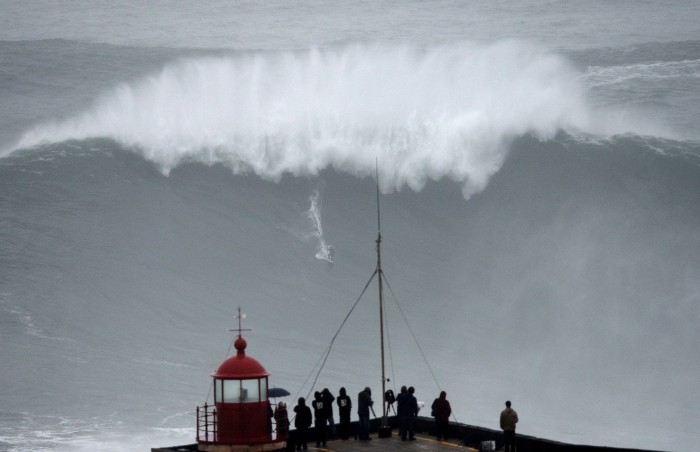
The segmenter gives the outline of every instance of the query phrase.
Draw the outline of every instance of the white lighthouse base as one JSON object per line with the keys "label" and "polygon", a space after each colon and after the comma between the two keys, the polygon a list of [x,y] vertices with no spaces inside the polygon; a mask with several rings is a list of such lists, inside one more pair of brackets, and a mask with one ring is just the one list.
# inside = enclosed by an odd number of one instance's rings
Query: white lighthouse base
{"label": "white lighthouse base", "polygon": [[269,452],[282,450],[286,448],[286,440],[284,441],[278,441],[270,443],[247,445],[233,445],[211,444],[198,443],[198,452]]}

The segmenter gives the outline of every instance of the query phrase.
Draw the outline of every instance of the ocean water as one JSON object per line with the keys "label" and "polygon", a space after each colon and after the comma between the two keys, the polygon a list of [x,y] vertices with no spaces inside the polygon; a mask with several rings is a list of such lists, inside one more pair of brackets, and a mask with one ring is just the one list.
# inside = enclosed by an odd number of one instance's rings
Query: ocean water
{"label": "ocean water", "polygon": [[194,442],[195,406],[211,401],[210,374],[228,355],[238,306],[246,313],[248,351],[272,373],[271,384],[290,390],[289,402],[320,388],[381,391],[376,280],[369,286],[338,335],[319,374],[319,365],[336,333],[376,267],[377,205],[375,170],[379,174],[389,387],[415,385],[418,399],[428,403],[445,389],[457,421],[496,429],[503,402],[509,398],[520,415],[519,432],[566,442],[663,450],[690,450],[700,442],[700,350],[700,4],[694,1],[464,2],[446,1],[266,2],[0,2],[0,451],[127,451]]}

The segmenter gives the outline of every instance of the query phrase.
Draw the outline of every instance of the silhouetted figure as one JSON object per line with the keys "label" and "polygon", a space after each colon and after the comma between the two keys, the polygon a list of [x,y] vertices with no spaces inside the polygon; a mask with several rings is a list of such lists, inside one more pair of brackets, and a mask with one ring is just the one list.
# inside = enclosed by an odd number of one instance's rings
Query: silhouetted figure
{"label": "silhouetted figure", "polygon": [[411,441],[415,440],[415,419],[418,413],[419,409],[416,397],[414,395],[415,390],[412,386],[408,388],[407,405],[408,414],[407,417],[408,423],[407,427],[409,439],[407,440]]}
{"label": "silhouetted figure", "polygon": [[358,405],[359,427],[359,440],[372,440],[369,436],[369,423],[370,419],[369,415],[373,402],[371,398],[371,391],[369,387],[367,387],[358,394]]}
{"label": "silhouetted figure", "polygon": [[403,441],[407,440],[408,425],[409,421],[408,402],[407,398],[408,396],[408,391],[406,386],[402,386],[399,394],[396,398],[397,410],[397,415],[399,419],[399,435]]}
{"label": "silhouetted figure", "polygon": [[276,425],[277,439],[283,439],[288,436],[289,426],[289,422],[286,404],[284,402],[280,402],[275,410],[274,414]]}
{"label": "silhouetted figure", "polygon": [[303,397],[298,399],[298,405],[294,407],[295,417],[296,439],[296,450],[308,450],[308,429],[311,425],[312,421],[312,416],[310,408],[305,404],[305,400]]}
{"label": "silhouetted figure", "polygon": [[431,413],[436,421],[436,425],[437,439],[440,440],[442,439],[446,441],[448,437],[449,418],[451,414],[451,407],[449,402],[446,398],[446,392],[441,390],[439,397],[434,400],[431,407]]}
{"label": "silhouetted figure", "polygon": [[515,452],[515,435],[516,425],[518,421],[518,416],[516,411],[511,408],[511,401],[505,401],[506,408],[501,412],[500,419],[500,426],[504,433],[504,452]]}
{"label": "silhouetted figure", "polygon": [[326,408],[321,393],[317,391],[315,394],[315,399],[312,403],[314,410],[314,420],[316,439],[316,446],[320,448],[321,444],[325,447],[327,442],[326,433]]}
{"label": "silhouetted figure", "polygon": [[267,424],[268,434],[271,439],[272,431],[272,420],[274,416],[274,414],[271,402],[268,401],[267,414],[268,414],[267,419]]}
{"label": "silhouetted figure", "polygon": [[324,407],[326,411],[326,418],[329,428],[329,438],[332,439],[336,437],[336,429],[334,420],[333,415],[333,403],[335,400],[335,398],[328,389],[329,388],[324,388],[322,392],[322,399],[324,403]]}
{"label": "silhouetted figure", "polygon": [[346,440],[350,437],[350,423],[351,411],[352,407],[351,398],[347,395],[345,387],[341,387],[339,391],[339,395],[336,401],[338,405],[339,409],[339,413],[340,435],[341,439]]}

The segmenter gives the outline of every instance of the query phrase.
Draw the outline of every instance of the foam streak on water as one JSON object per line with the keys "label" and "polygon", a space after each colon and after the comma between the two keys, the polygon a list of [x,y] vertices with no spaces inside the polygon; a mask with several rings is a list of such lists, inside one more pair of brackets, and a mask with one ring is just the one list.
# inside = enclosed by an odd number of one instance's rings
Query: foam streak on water
{"label": "foam streak on water", "polygon": [[314,225],[315,231],[311,234],[318,240],[318,248],[315,257],[318,259],[325,260],[332,263],[334,256],[334,248],[327,243],[324,237],[321,216],[321,197],[320,192],[317,190],[312,193],[309,200],[310,206],[307,215]]}

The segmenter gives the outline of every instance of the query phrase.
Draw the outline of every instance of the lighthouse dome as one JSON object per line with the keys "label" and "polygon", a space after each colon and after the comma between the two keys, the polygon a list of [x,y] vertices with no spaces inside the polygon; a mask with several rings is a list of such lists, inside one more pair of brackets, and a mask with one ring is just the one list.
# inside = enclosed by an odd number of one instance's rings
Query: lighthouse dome
{"label": "lighthouse dome", "polygon": [[261,377],[270,375],[260,363],[255,359],[245,354],[245,349],[247,345],[246,340],[239,336],[234,343],[237,353],[223,361],[219,366],[216,372],[212,376],[216,378],[227,379],[241,379]]}

